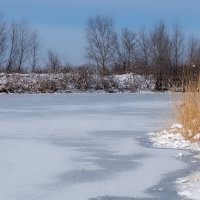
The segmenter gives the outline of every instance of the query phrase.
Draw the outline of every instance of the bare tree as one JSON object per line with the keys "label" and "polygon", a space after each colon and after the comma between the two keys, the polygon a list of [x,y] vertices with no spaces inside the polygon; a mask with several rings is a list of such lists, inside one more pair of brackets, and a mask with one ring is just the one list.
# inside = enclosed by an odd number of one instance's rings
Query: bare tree
{"label": "bare tree", "polygon": [[137,61],[137,65],[139,65],[139,66],[144,68],[145,70],[148,66],[149,68],[150,63],[150,59],[151,45],[149,36],[145,31],[145,29],[141,29],[139,32],[138,41],[138,50]]}
{"label": "bare tree", "polygon": [[40,46],[40,42],[37,32],[34,31],[31,35],[30,46],[30,58],[31,62],[32,72],[34,72],[36,67],[39,63],[39,56]]}
{"label": "bare tree", "polygon": [[99,68],[105,73],[106,69],[111,63],[113,60],[113,56],[116,50],[114,47],[116,43],[116,35],[114,31],[112,18],[106,17],[102,17],[98,16],[93,18],[91,17],[89,18],[87,26],[87,39],[88,43],[87,52],[87,58],[88,58],[96,63]]}
{"label": "bare tree", "polygon": [[179,23],[177,22],[174,27],[171,41],[172,45],[172,59],[171,57],[172,65],[172,72],[173,82],[175,83],[180,79],[181,75],[181,70],[182,72],[181,65],[183,65],[184,56],[185,52],[184,53],[185,46],[184,35],[182,31]]}
{"label": "bare tree", "polygon": [[192,66],[197,64],[198,58],[198,51],[200,42],[199,38],[195,37],[193,35],[189,38],[188,42],[187,51],[187,58],[189,66]]}
{"label": "bare tree", "polygon": [[12,23],[10,30],[10,33],[8,39],[9,46],[8,51],[8,58],[6,70],[9,72],[13,70],[14,70],[15,66],[16,68],[18,57],[19,50],[18,47],[19,49],[18,41],[19,43],[18,38],[18,25],[16,23]]}
{"label": "bare tree", "polygon": [[120,43],[118,46],[118,52],[119,62],[123,64],[121,64],[123,68],[123,73],[127,73],[126,72],[131,70],[131,66],[134,66],[136,58],[137,44],[136,34],[132,31],[126,28],[122,30],[121,38]]}
{"label": "bare tree", "polygon": [[152,64],[155,68],[156,82],[156,90],[162,90],[164,85],[165,87],[166,85],[164,84],[168,82],[166,81],[164,81],[168,78],[168,74],[171,66],[171,60],[170,62],[171,54],[171,43],[169,35],[166,30],[165,24],[162,22],[161,22],[155,26],[154,29],[151,34],[151,42],[152,52],[151,50],[152,56]]}
{"label": "bare tree", "polygon": [[198,37],[194,37],[193,35],[188,39],[187,50],[187,67],[184,69],[184,73],[187,73],[187,77],[193,79],[197,78],[200,72],[200,39]]}
{"label": "bare tree", "polygon": [[5,61],[5,56],[7,44],[7,25],[3,18],[3,16],[0,16],[0,66],[1,68],[4,63]]}
{"label": "bare tree", "polygon": [[50,50],[47,52],[48,56],[48,60],[47,65],[51,70],[55,71],[61,66],[61,62],[59,56],[55,51],[51,50]]}
{"label": "bare tree", "polygon": [[19,44],[19,51],[18,64],[17,68],[19,73],[21,71],[24,63],[29,59],[30,55],[30,30],[28,26],[25,22],[23,22],[18,25],[19,27],[19,36],[18,34],[19,38],[18,37],[19,41],[18,46]]}
{"label": "bare tree", "polygon": [[177,22],[174,27],[173,31],[172,40],[172,63],[176,69],[183,61],[184,51],[184,35],[182,31],[179,23]]}

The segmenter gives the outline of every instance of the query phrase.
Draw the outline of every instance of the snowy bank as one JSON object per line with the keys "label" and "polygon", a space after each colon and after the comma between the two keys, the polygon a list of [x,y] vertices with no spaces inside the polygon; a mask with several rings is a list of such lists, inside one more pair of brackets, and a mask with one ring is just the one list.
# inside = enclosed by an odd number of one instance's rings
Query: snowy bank
{"label": "snowy bank", "polygon": [[148,135],[149,135],[154,147],[167,148],[183,149],[195,151],[200,151],[200,144],[197,142],[192,142],[188,140],[185,140],[183,136],[181,135],[180,130],[182,129],[182,125],[180,124],[175,124],[169,129],[165,129],[160,132],[156,133],[148,133]]}
{"label": "snowy bank", "polygon": [[[200,151],[200,143],[198,142],[190,142],[189,140],[185,140],[181,134],[180,132],[182,128],[183,128],[181,124],[174,124],[170,129],[166,129],[161,131],[162,132],[154,133],[148,133],[148,135],[154,147],[163,148],[170,148],[195,151]],[[178,193],[179,195],[190,199],[199,200],[200,198],[200,172],[195,172],[183,178],[181,178],[176,181]],[[181,153],[177,156],[181,157],[184,155]]]}
{"label": "snowy bank", "polygon": [[34,73],[28,74],[10,73],[12,74],[2,73],[0,75],[0,92],[9,93],[61,93],[84,92],[106,92],[110,93],[123,92],[132,92],[149,91],[153,91],[155,86],[154,80],[152,76],[133,75],[132,73],[120,75],[104,76],[99,75],[95,74],[83,74],[76,72],[77,73],[73,72],[69,73],[56,73],[36,74]]}

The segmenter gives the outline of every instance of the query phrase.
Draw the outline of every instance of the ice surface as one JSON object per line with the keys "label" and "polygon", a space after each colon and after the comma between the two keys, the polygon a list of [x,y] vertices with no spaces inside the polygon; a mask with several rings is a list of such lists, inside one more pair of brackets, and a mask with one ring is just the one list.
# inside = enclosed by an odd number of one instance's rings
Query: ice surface
{"label": "ice surface", "polygon": [[186,167],[185,164],[175,157],[180,151],[167,149],[155,149],[143,146],[135,139],[142,137],[148,132],[160,128],[164,123],[161,116],[164,115],[164,119],[169,118],[169,99],[167,94],[79,94],[55,95],[1,95],[0,98],[0,176],[0,199],[5,200],[64,200],[68,199],[73,200],[83,200],[105,196],[126,197],[151,197],[146,191],[156,184],[169,173]]}
{"label": "ice surface", "polygon": [[180,178],[177,182],[177,186],[179,195],[187,198],[195,200],[199,200],[200,198],[200,172],[195,172],[186,177],[182,178]]}

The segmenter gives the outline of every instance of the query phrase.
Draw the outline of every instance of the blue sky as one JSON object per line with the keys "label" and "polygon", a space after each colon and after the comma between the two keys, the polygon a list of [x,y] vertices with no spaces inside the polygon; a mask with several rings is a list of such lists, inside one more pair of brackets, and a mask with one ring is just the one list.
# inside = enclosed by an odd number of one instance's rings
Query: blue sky
{"label": "blue sky", "polygon": [[176,22],[177,18],[181,24],[184,31],[188,35],[193,33],[200,36],[200,11],[199,13],[200,4],[200,0],[119,0],[0,0],[1,5],[0,9],[0,13],[4,14],[6,19],[9,21],[16,21],[25,20],[35,29],[39,32],[43,47],[43,52],[50,48],[55,49],[60,55],[64,62],[69,62],[73,64],[79,64],[87,62],[85,58],[85,46],[86,48],[85,32],[88,16],[104,15],[113,17],[116,30],[117,32],[122,28],[127,27],[137,31],[139,29],[145,27],[149,28],[153,26],[155,22],[161,20],[165,21],[167,25],[172,26]]}

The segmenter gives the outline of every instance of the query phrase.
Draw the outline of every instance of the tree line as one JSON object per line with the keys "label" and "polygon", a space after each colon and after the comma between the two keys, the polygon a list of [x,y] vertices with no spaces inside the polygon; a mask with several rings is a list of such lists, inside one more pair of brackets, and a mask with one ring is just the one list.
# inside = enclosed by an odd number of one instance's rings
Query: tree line
{"label": "tree line", "polygon": [[144,29],[136,31],[126,28],[122,29],[121,34],[115,31],[112,18],[99,16],[94,17],[90,17],[87,26],[87,39],[88,43],[87,52],[87,57],[96,64],[102,74],[106,75],[111,70],[117,73],[128,73],[153,75],[155,79],[155,90],[163,90],[164,88],[168,88],[174,84],[181,85],[183,73],[189,70],[195,74],[199,74],[200,64],[200,41],[198,37],[192,36],[188,39],[185,36],[178,21],[173,27],[172,30],[168,30],[166,24],[162,21],[156,23],[152,29],[147,31]]}
{"label": "tree line", "polygon": [[21,72],[25,66],[30,66],[32,69],[34,71],[39,62],[39,57],[40,43],[38,35],[36,31],[31,30],[31,28],[24,22],[17,23],[13,23],[9,25],[4,20],[3,16],[1,16],[0,19],[0,65],[1,71],[3,70],[9,72],[18,71],[16,72]]}
{"label": "tree line", "polygon": [[1,15],[0,18],[0,71],[11,73],[12,72],[17,72],[21,73],[25,71],[32,72],[36,72],[45,71],[48,67],[48,69],[56,71],[57,68],[61,67],[61,63],[59,55],[55,51],[51,49],[47,51],[47,60],[44,67],[43,65],[43,70],[38,67],[41,63],[41,57],[42,59],[41,53],[42,43],[39,34],[34,30],[24,21],[18,22],[14,22],[9,24],[5,21],[4,16]]}
{"label": "tree line", "polygon": [[[152,75],[155,79],[156,90],[162,90],[174,84],[181,84],[183,73],[191,68],[194,74],[198,74],[200,67],[200,41],[198,37],[192,36],[187,39],[179,23],[175,23],[172,29],[168,29],[165,23],[161,21],[155,24],[150,31],[143,29],[136,31],[126,28],[122,29],[121,32],[116,32],[112,18],[104,16],[96,16],[88,18],[86,37],[87,41],[86,56],[89,62],[91,63],[83,67],[88,68],[94,67],[98,73],[104,76],[112,74],[119,74],[130,73],[142,75]],[[37,32],[31,29],[29,25],[24,22],[9,24],[5,21],[3,15],[0,18],[0,67],[1,71],[12,72],[23,72],[24,69],[28,69],[33,72],[37,72],[41,57],[41,41]],[[49,50],[47,53],[47,60],[43,69],[49,69],[55,72],[59,69],[63,68],[60,57],[54,50]]]}

